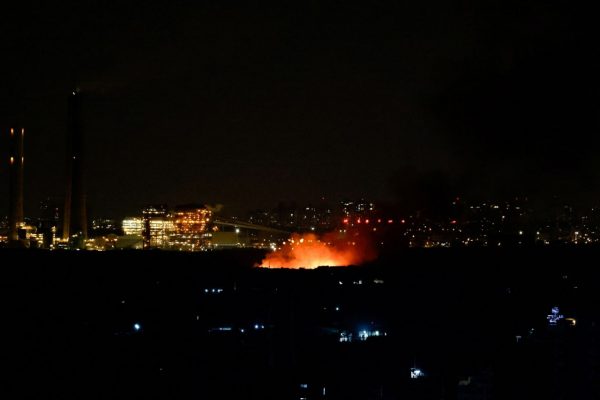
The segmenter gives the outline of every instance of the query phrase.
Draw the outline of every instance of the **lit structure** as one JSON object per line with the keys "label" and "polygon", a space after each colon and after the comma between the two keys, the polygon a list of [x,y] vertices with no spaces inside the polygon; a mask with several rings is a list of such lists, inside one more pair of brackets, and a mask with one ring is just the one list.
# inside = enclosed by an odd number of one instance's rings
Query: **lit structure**
{"label": "lit structure", "polygon": [[125,235],[133,235],[142,236],[144,229],[144,219],[137,217],[131,217],[123,219],[122,224],[122,230]]}
{"label": "lit structure", "polygon": [[145,249],[156,248],[186,251],[197,251],[205,249],[208,236],[207,229],[212,217],[212,211],[201,205],[186,205],[176,207],[173,212],[169,212],[165,204],[146,207],[143,211],[143,218],[130,218],[123,221],[124,234],[133,235],[141,233]]}
{"label": "lit structure", "polygon": [[[365,341],[371,338],[376,337],[383,337],[388,336],[386,332],[379,330],[369,330],[363,329],[358,331],[354,334],[353,332],[344,330],[344,331],[339,332],[339,336],[338,339],[340,343],[350,343],[354,341]],[[339,307],[336,306],[334,310],[339,311]]]}
{"label": "lit structure", "polygon": [[40,202],[39,210],[41,217],[38,221],[37,228],[38,226],[38,233],[43,234],[43,241],[40,242],[43,248],[53,248],[56,240],[61,239],[56,237],[56,233],[60,222],[60,207],[54,199],[50,198],[47,198]]}
{"label": "lit structure", "polygon": [[558,321],[564,318],[564,317],[560,312],[559,307],[552,307],[551,313],[547,317],[548,320],[550,325],[556,325]]}
{"label": "lit structure", "polygon": [[83,157],[84,153],[81,95],[77,89],[69,96],[68,103],[67,151],[66,154],[66,189],[62,238],[66,241],[74,238],[78,238],[83,240],[87,239],[87,221],[86,200],[84,188],[84,161]]}
{"label": "lit structure", "polygon": [[23,200],[23,180],[24,158],[24,136],[25,132],[24,128],[16,129],[10,127],[9,146],[9,217],[8,241],[17,241],[19,238],[19,229],[24,223]]}
{"label": "lit structure", "polygon": [[143,211],[143,229],[142,233],[143,239],[143,249],[156,248],[165,248],[168,244],[169,235],[174,231],[174,225],[167,211],[166,205],[156,205],[146,207]]}
{"label": "lit structure", "polygon": [[172,215],[174,227],[174,231],[169,238],[169,244],[172,249],[190,251],[196,251],[205,248],[205,235],[207,230],[207,226],[211,220],[212,216],[212,211],[203,206],[197,205],[186,205],[177,207]]}
{"label": "lit structure", "polygon": [[94,219],[92,222],[92,230],[95,231],[103,230],[106,231],[114,231],[116,228],[116,222],[114,219],[104,218],[100,218],[98,219]]}
{"label": "lit structure", "polygon": [[211,211],[202,206],[178,206],[173,215],[177,233],[182,234],[192,234],[205,232],[208,223],[212,215]]}
{"label": "lit structure", "polygon": [[414,367],[410,369],[410,375],[411,379],[418,379],[424,377],[425,375],[421,369]]}

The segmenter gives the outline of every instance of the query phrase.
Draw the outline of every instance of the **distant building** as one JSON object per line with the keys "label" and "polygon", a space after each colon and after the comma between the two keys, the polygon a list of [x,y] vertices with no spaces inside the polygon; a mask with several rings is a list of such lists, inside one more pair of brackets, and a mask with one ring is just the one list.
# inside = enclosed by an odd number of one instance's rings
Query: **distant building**
{"label": "distant building", "polygon": [[133,235],[142,236],[144,229],[144,219],[137,217],[129,217],[122,220],[122,228],[124,235]]}
{"label": "distant building", "polygon": [[174,229],[173,233],[169,237],[169,247],[174,250],[193,251],[201,250],[205,247],[205,243],[207,227],[212,217],[212,212],[203,205],[184,205],[182,206],[177,206],[172,213],[172,221]]}
{"label": "distant building", "polygon": [[194,205],[196,204],[177,206],[174,211],[169,211],[166,204],[147,206],[142,213],[144,218],[128,218],[123,221],[123,230],[126,235],[134,235],[141,234],[143,238],[144,249],[156,248],[185,251],[197,251],[205,249],[207,245],[207,240],[210,235],[207,231],[208,226],[212,219],[212,211],[203,205]]}
{"label": "distant building", "polygon": [[57,233],[60,220],[60,207],[57,200],[49,197],[42,201],[41,200],[39,208],[40,217],[37,222],[37,233],[42,235],[44,239],[40,242],[42,247],[51,249],[57,239],[56,234]]}
{"label": "distant building", "polygon": [[96,235],[100,234],[115,233],[119,231],[119,227],[117,221],[113,219],[107,218],[97,218],[92,221],[92,229]]}
{"label": "distant building", "polygon": [[248,216],[248,222],[257,225],[282,228],[303,231],[330,231],[336,224],[336,219],[333,211],[326,203],[322,202],[316,206],[311,204],[305,205],[299,205],[295,203],[287,204],[281,201],[274,209],[268,210],[261,209],[251,211]]}
{"label": "distant building", "polygon": [[164,248],[168,243],[169,234],[174,231],[174,225],[168,213],[166,205],[156,205],[146,207],[143,211],[143,229],[142,233],[143,239],[143,249],[156,248]]}

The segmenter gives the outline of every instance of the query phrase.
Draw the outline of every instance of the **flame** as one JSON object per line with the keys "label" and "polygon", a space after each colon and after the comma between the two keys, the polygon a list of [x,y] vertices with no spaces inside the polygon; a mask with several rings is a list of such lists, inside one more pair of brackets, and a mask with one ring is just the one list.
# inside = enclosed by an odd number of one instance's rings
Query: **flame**
{"label": "flame", "polygon": [[357,234],[341,236],[335,233],[326,234],[321,237],[312,234],[294,234],[277,250],[268,254],[262,261],[260,267],[267,268],[287,268],[294,269],[303,268],[312,269],[322,266],[340,266],[357,265],[375,259],[375,253],[369,242],[363,237]]}

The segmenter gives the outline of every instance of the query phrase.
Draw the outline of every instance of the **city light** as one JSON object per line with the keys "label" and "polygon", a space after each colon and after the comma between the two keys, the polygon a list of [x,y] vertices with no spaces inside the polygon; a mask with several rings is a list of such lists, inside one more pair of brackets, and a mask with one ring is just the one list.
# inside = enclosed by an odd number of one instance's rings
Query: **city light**
{"label": "city light", "polygon": [[425,375],[421,369],[417,368],[411,368],[410,371],[410,378],[413,379],[418,379],[424,377]]}
{"label": "city light", "polygon": [[558,321],[564,318],[564,317],[560,312],[559,307],[552,307],[551,314],[547,315],[547,319],[551,325],[556,325]]}

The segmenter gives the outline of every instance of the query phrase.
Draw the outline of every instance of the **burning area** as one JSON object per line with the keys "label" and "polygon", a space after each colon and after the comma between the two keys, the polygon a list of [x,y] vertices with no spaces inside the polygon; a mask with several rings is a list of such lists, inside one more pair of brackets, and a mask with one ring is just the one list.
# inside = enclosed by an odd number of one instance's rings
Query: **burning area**
{"label": "burning area", "polygon": [[329,233],[320,236],[312,233],[302,234],[294,234],[278,249],[268,254],[262,261],[260,267],[267,268],[312,269],[322,266],[342,266],[357,265],[376,259],[376,251],[369,238],[358,233],[343,232],[345,233]]}

